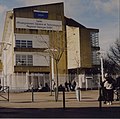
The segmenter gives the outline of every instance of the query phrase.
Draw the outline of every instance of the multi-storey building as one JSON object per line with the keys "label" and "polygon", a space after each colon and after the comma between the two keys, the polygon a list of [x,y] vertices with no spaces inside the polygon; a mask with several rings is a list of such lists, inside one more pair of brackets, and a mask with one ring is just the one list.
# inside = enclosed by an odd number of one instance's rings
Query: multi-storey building
{"label": "multi-storey building", "polygon": [[87,70],[93,68],[93,65],[98,65],[97,62],[96,51],[99,50],[98,37],[98,29],[91,29],[84,26],[71,19],[64,17],[64,7],[63,3],[56,3],[52,4],[33,6],[19,8],[15,8],[11,11],[8,11],[6,15],[5,23],[2,41],[2,53],[3,71],[2,73],[4,78],[1,81],[4,86],[9,85],[11,90],[25,90],[29,89],[31,85],[37,88],[41,85],[40,84],[44,85],[50,81],[52,75],[52,79],[57,80],[56,74],[58,74],[62,77],[59,78],[59,83],[64,83],[67,79],[66,74],[78,68],[82,74],[86,75]]}
{"label": "multi-storey building", "polygon": [[[3,83],[4,85],[8,85],[13,89],[25,88],[25,89],[29,87],[30,84],[34,82],[33,86],[38,87],[39,83],[40,83],[39,80],[43,79],[47,80],[43,83],[48,82],[49,76],[50,71],[51,73],[51,65],[50,61],[51,57],[56,58],[60,56],[60,60],[58,66],[58,72],[61,74],[66,74],[67,72],[66,53],[67,52],[62,50],[65,49],[65,35],[63,32],[65,31],[64,18],[64,10],[63,3],[58,3],[56,4],[42,5],[27,7],[19,8],[15,8],[11,11],[8,11],[6,15],[5,24],[2,42],[3,42],[4,46],[3,47],[3,51],[2,60],[4,65],[3,72],[4,78]],[[29,81],[25,78],[28,73],[30,74]],[[54,56],[52,55],[55,54]]]}

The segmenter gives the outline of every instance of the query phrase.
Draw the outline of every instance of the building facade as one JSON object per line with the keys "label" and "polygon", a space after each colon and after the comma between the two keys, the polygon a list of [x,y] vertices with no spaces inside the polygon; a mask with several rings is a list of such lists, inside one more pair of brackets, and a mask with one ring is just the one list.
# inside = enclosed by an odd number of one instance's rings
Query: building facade
{"label": "building facade", "polygon": [[71,78],[75,79],[77,74],[77,79],[81,88],[89,88],[94,87],[98,85],[98,80],[97,80],[95,81],[96,78],[99,79],[97,78],[99,77],[95,77],[98,73],[98,68],[100,64],[98,52],[100,50],[99,43],[99,29],[87,28],[74,20],[70,18],[65,18],[66,20],[66,24],[67,42],[67,50],[68,68],[68,73],[72,75],[73,77]]}
{"label": "building facade", "polygon": [[73,74],[77,74],[74,72],[79,70],[79,75],[82,76],[88,74],[87,71],[91,70],[96,65],[98,65],[98,58],[96,53],[99,49],[98,34],[99,30],[95,29],[87,28],[73,20],[66,17],[64,17],[64,3],[56,3],[52,4],[33,6],[19,8],[15,8],[11,11],[7,11],[5,22],[2,41],[3,45],[2,46],[2,56],[3,70],[2,72],[3,78],[1,81],[3,86],[9,86],[11,90],[19,91],[23,91],[27,90],[32,86],[35,88],[39,88],[40,85],[44,86],[47,83],[52,86],[53,79],[56,83],[57,77],[57,73],[60,77],[57,83],[63,83],[67,80],[69,80],[68,73]]}
{"label": "building facade", "polygon": [[[51,58],[52,56],[55,61],[54,62],[59,59],[58,70],[59,74],[66,74],[67,72],[66,51],[62,49],[65,49],[65,37],[64,30],[65,32],[64,17],[64,8],[63,3],[56,3],[58,4],[43,5],[27,7],[19,8],[15,8],[11,11],[8,11],[6,15],[5,24],[2,42],[4,43],[3,47],[2,60],[4,65],[3,72],[4,77],[3,84],[5,86],[10,86],[10,89],[16,90],[21,88],[26,89],[28,89],[31,84],[35,87],[38,88],[40,84],[44,85],[43,82],[39,82],[43,79],[45,79],[44,83],[49,83],[49,82],[51,75],[51,70],[57,71],[55,69],[51,69]],[[26,77],[29,73],[29,78],[28,76]],[[24,78],[21,78],[21,74],[22,76]],[[59,57],[60,54],[60,59]]]}

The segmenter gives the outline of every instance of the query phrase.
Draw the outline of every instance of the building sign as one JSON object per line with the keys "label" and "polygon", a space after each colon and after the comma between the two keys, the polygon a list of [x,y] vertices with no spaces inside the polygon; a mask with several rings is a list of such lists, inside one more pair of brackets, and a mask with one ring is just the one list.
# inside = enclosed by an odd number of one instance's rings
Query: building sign
{"label": "building sign", "polygon": [[29,29],[35,29],[46,30],[61,31],[62,31],[62,21],[52,20],[37,19],[27,18],[21,18],[17,17],[16,20],[16,28]]}
{"label": "building sign", "polygon": [[34,10],[34,18],[42,18],[47,19],[48,17],[48,11],[42,11]]}

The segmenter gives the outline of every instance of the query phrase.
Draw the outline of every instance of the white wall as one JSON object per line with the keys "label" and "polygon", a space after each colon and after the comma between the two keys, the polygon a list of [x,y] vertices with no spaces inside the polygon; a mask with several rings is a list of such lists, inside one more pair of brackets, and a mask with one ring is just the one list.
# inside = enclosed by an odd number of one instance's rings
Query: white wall
{"label": "white wall", "polygon": [[75,68],[77,68],[79,66],[80,68],[80,39],[79,28],[77,27],[72,27],[68,26],[66,27],[67,33],[67,51],[68,57],[67,55],[68,59],[68,69]]}
{"label": "white wall", "polygon": [[[49,36],[47,35],[42,35],[28,34],[15,34],[15,39],[18,40],[31,40],[33,44],[33,48],[48,48],[49,46],[48,47],[49,43]],[[33,55],[33,66],[49,66],[50,65],[49,60],[49,55],[45,53],[39,52],[15,52],[15,55],[18,54],[23,55]],[[14,66],[15,64],[16,60],[14,63]],[[14,55],[14,60],[15,58],[15,57]]]}

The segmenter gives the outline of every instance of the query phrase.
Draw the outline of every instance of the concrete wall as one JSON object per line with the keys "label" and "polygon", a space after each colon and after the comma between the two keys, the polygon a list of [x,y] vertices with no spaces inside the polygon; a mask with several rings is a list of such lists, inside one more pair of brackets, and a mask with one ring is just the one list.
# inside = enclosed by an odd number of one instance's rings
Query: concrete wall
{"label": "concrete wall", "polygon": [[81,61],[80,56],[80,40],[79,27],[72,27],[68,26],[66,27],[67,33],[67,55],[68,59],[67,57],[68,61],[68,69],[76,68],[81,66],[81,64],[80,59]]}

